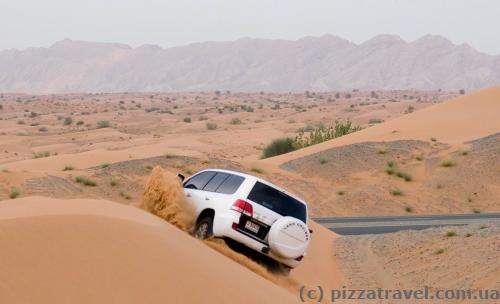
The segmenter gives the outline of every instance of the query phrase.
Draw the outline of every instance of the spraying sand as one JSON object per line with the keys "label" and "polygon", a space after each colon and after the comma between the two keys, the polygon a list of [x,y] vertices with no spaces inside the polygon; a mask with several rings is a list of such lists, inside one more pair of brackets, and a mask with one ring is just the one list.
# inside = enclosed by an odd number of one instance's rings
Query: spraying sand
{"label": "spraying sand", "polygon": [[178,179],[175,175],[164,170],[157,165],[153,170],[151,175],[148,180],[145,187],[142,203],[140,207],[165,220],[175,226],[185,231],[190,231],[194,221],[194,212],[187,203],[182,188]]}

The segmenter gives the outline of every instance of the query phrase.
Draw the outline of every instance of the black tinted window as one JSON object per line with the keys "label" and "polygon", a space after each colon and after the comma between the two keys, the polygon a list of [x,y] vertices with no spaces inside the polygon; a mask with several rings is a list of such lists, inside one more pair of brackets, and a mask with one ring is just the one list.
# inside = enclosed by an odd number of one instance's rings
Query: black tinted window
{"label": "black tinted window", "polygon": [[248,196],[248,199],[253,201],[281,215],[294,217],[303,221],[306,222],[306,208],[304,204],[299,201],[280,191],[274,188],[257,181],[255,185]]}
{"label": "black tinted window", "polygon": [[218,188],[216,191],[218,193],[228,194],[232,194],[235,193],[244,180],[244,178],[240,176],[234,175],[230,175]]}
{"label": "black tinted window", "polygon": [[184,185],[185,188],[196,189],[201,190],[209,181],[215,174],[215,172],[209,171],[208,172],[204,172],[197,175],[188,180]]}
{"label": "black tinted window", "polygon": [[215,192],[220,185],[228,178],[229,174],[223,173],[217,173],[206,185],[203,189],[203,190],[208,191]]}

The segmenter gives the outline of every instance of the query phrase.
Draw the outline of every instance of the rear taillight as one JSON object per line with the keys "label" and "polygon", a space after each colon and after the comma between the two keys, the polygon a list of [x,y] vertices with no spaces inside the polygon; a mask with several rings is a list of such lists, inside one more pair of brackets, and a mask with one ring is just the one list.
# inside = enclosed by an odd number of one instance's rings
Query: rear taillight
{"label": "rear taillight", "polygon": [[231,209],[244,214],[250,217],[254,216],[253,215],[253,208],[251,204],[243,200],[239,199],[235,201],[232,206]]}

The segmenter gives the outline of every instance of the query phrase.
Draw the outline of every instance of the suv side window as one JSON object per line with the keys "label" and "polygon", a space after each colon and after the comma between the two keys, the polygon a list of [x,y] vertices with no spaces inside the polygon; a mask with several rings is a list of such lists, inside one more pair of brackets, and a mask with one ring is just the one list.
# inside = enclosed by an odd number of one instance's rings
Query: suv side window
{"label": "suv side window", "polygon": [[206,171],[208,172],[203,172],[191,178],[184,184],[184,188],[201,190],[210,180],[215,174],[215,172],[211,171]]}
{"label": "suv side window", "polygon": [[207,183],[203,189],[205,191],[215,192],[220,185],[228,178],[229,174],[219,172]]}
{"label": "suv side window", "polygon": [[218,193],[227,194],[231,194],[235,193],[242,183],[243,183],[244,179],[243,177],[235,175],[231,175],[217,188],[216,192]]}

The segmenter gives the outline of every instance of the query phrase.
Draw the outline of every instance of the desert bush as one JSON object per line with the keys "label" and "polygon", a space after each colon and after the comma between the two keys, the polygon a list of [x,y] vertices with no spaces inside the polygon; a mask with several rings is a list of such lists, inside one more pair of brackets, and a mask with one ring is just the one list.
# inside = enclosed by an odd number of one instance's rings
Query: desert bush
{"label": "desert bush", "polygon": [[63,171],[70,171],[76,169],[74,167],[70,165],[66,165],[63,169]]}
{"label": "desert bush", "polygon": [[102,121],[98,121],[97,124],[97,128],[107,128],[111,126],[110,122],[106,120],[100,120]]}
{"label": "desert bush", "polygon": [[321,163],[319,164],[326,164],[328,161],[324,158],[320,158],[319,162]]}
{"label": "desert bush", "polygon": [[259,174],[263,174],[264,172],[265,171],[261,169],[256,167],[253,167],[249,170],[252,172],[258,173]]}
{"label": "desert bush", "polygon": [[92,187],[96,186],[96,182],[93,180],[87,177],[83,176],[79,176],[75,178],[75,180],[76,182],[82,184],[86,186],[90,186]]}
{"label": "desert bush", "polygon": [[79,121],[75,124],[77,125],[80,126],[78,125],[83,125],[84,123],[84,121]]}
{"label": "desert bush", "polygon": [[409,105],[405,111],[406,115],[407,114],[414,112],[415,108],[411,105]]}
{"label": "desert bush", "polygon": [[101,165],[101,168],[104,168],[102,169],[110,167],[110,164],[109,163],[105,163]]}
{"label": "desert bush", "polygon": [[395,196],[402,196],[404,192],[400,189],[399,188],[395,188],[391,190],[390,189],[390,193]]}
{"label": "desert bush", "polygon": [[41,132],[47,132],[48,130],[48,128],[44,126],[42,128],[41,126],[38,130]]}
{"label": "desert bush", "polygon": [[444,248],[441,248],[437,249],[433,252],[437,255],[441,254],[445,252],[445,249]]}
{"label": "desert bush", "polygon": [[50,152],[46,151],[40,151],[42,152],[37,152],[33,154],[33,158],[36,159],[41,158],[48,157],[50,156]]}
{"label": "desert bush", "polygon": [[19,190],[17,188],[13,187],[12,189],[11,187],[11,190],[9,194],[9,198],[12,199],[13,199],[17,198],[20,194]]}
{"label": "desert bush", "polygon": [[473,211],[473,213],[477,214],[481,213],[481,210],[476,208],[475,208],[471,211]]}
{"label": "desert bush", "polygon": [[341,196],[345,194],[345,191],[341,190],[339,190],[338,192],[337,190],[337,195]]}
{"label": "desert bush", "polygon": [[191,117],[186,117],[182,120],[186,123],[191,123],[192,121]]}
{"label": "desert bush", "polygon": [[110,186],[114,187],[115,186],[118,184],[117,180],[115,178],[111,178],[110,181]]}
{"label": "desert bush", "polygon": [[67,126],[67,125],[71,125],[73,122],[73,121],[72,117],[65,117],[64,120],[63,124]]}
{"label": "desert bush", "polygon": [[453,237],[457,235],[457,233],[455,231],[451,230],[449,231],[447,231],[445,235],[447,236],[445,237]]}
{"label": "desert bush", "polygon": [[441,166],[444,167],[452,167],[456,165],[456,163],[454,161],[450,160],[445,160],[441,162]]}
{"label": "desert bush", "polygon": [[199,118],[200,121],[203,121],[208,120],[208,117],[204,115],[201,115]]}
{"label": "desert bush", "polygon": [[267,158],[287,153],[293,151],[297,149],[292,138],[287,137],[285,138],[281,138],[273,140],[270,144],[267,145],[263,151],[261,158]]}
{"label": "desert bush", "polygon": [[241,119],[237,118],[233,118],[230,122],[230,124],[234,125],[238,125],[243,123],[242,122]]}
{"label": "desert bush", "polygon": [[396,171],[396,176],[402,178],[406,181],[408,181],[406,182],[412,181],[412,176],[409,174],[405,172],[399,171],[397,173]]}
{"label": "desert bush", "polygon": [[124,192],[120,192],[120,196],[126,199],[126,200],[130,200],[131,198],[131,197],[128,193]]}
{"label": "desert bush", "polygon": [[408,213],[412,213],[413,211],[413,207],[411,206],[405,206],[405,211]]}
{"label": "desert bush", "polygon": [[216,130],[218,126],[217,125],[216,123],[211,122],[207,122],[206,124],[206,128],[209,130]]}
{"label": "desert bush", "polygon": [[298,135],[295,137],[293,145],[297,148],[302,148],[317,144],[339,137],[343,136],[347,134],[361,130],[361,127],[357,126],[353,126],[351,121],[342,122],[335,121],[335,125],[327,127],[323,125],[314,128],[306,135],[304,131],[300,131]]}
{"label": "desert bush", "polygon": [[371,124],[378,124],[384,122],[384,120],[383,119],[373,118],[369,120],[368,123]]}

